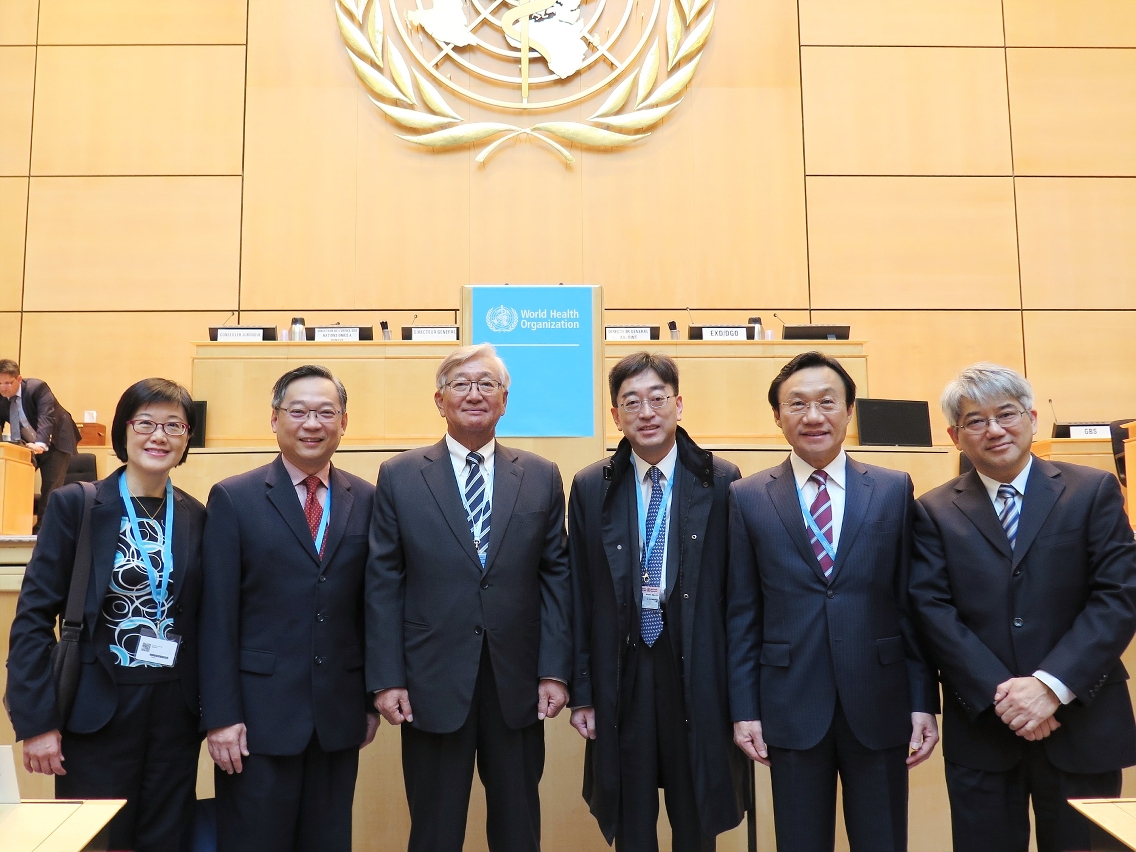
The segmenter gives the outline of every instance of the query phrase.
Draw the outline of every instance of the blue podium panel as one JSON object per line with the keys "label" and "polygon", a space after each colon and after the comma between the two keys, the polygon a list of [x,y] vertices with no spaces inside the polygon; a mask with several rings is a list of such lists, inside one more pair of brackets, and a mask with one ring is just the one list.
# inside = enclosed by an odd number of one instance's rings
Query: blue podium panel
{"label": "blue podium panel", "polygon": [[511,381],[507,410],[496,430],[501,437],[594,437],[596,433],[596,319],[593,303],[596,287],[586,286],[471,286],[470,339],[474,344],[493,343],[509,370]]}

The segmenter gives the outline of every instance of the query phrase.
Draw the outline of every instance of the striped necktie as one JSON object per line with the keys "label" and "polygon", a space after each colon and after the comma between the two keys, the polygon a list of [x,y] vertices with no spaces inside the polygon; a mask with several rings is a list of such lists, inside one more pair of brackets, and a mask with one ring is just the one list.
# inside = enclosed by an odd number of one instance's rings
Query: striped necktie
{"label": "striped necktie", "polygon": [[1007,536],[1012,551],[1015,545],[1019,519],[1020,515],[1017,504],[1017,492],[1013,485],[1000,484],[997,491],[997,497],[1004,502],[998,518]]}
{"label": "striped necktie", "polygon": [[[657,537],[648,558],[642,559],[643,583],[648,586],[660,587],[662,569],[666,538],[666,517],[664,508],[664,514]],[[645,528],[648,539],[654,529],[662,503],[663,490],[660,484],[661,472],[657,466],[651,466],[648,471],[652,484],[650,500],[648,505]],[[645,644],[650,648],[658,640],[663,627],[661,609],[657,608],[641,608],[641,636]],[[643,550],[643,557],[647,556],[646,551],[647,541],[641,543]]]}
{"label": "striped necktie", "polygon": [[486,563],[490,530],[490,505],[486,491],[486,484],[482,472],[483,456],[476,452],[468,452],[467,462],[470,466],[465,483],[465,500],[467,512],[467,519],[476,550],[483,568]]}
{"label": "striped necktie", "polygon": [[[833,541],[832,532],[833,516],[830,496],[827,487],[828,474],[823,470],[815,470],[808,479],[818,486],[818,491],[810,508],[810,513],[814,519],[817,527],[831,547]],[[811,545],[826,578],[831,579],[834,563],[810,526],[809,529]]]}

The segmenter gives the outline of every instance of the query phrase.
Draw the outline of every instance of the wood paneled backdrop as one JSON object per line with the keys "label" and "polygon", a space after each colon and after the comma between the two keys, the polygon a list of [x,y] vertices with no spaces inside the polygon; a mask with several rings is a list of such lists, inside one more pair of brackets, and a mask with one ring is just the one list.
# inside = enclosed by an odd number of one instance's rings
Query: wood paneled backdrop
{"label": "wood paneled backdrop", "polygon": [[[1136,417],[1136,5],[1124,0],[717,0],[716,28],[686,101],[644,143],[616,152],[580,151],[569,168],[543,147],[519,141],[479,167],[473,149],[430,153],[404,142],[370,104],[344,52],[329,0],[0,0],[0,356],[19,358],[25,374],[47,379],[73,414],[93,409],[108,423],[117,395],[131,381],[155,373],[189,383],[191,342],[236,310],[244,320],[284,323],[288,317],[404,319],[457,309],[460,285],[487,282],[582,282],[604,284],[611,317],[651,316],[741,318],[755,313],[851,324],[854,336],[868,340],[873,395],[935,400],[945,381],[963,364],[989,358],[1026,371],[1038,393],[1043,433],[1049,430],[1051,397],[1062,419]],[[913,777],[913,849],[945,848],[945,799],[939,779],[926,768]],[[391,849],[402,843],[405,805],[395,796],[367,811],[359,848]],[[578,807],[571,823],[546,825],[550,848],[564,838],[596,848],[594,827]],[[398,740],[388,736],[363,762],[394,760]],[[549,782],[576,795],[576,760],[567,776]],[[936,412],[936,440],[946,441]],[[373,772],[398,773],[393,762]]]}

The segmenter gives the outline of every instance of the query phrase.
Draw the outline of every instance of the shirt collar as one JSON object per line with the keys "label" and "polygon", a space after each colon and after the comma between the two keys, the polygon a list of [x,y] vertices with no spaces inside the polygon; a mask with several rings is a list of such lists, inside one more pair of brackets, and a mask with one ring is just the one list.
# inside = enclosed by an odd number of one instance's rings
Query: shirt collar
{"label": "shirt collar", "polygon": [[[835,459],[822,469],[829,475],[828,484],[834,484],[841,489],[845,489],[847,454],[842,448]],[[798,489],[802,488],[816,469],[797,455],[794,450],[790,455],[790,460]]]}
{"label": "shirt collar", "polygon": [[[655,465],[660,471],[665,480],[669,480],[673,477],[677,459],[677,440],[665,457]],[[633,450],[632,457],[636,470],[637,480],[641,483],[646,481],[651,464],[642,459]]]}
{"label": "shirt collar", "polygon": [[[1018,494],[1024,495],[1028,478],[1032,467],[1033,457],[1031,453],[1026,465],[1020,473],[1009,484],[1014,487]],[[985,487],[992,502],[997,499],[997,492],[999,487],[1002,483],[996,480],[986,476],[980,472],[976,471],[980,479]]]}
{"label": "shirt collar", "polygon": [[[470,450],[447,433],[445,437],[447,448],[452,459],[462,465],[466,465],[468,455]],[[488,443],[476,451],[483,457],[483,463],[487,465],[493,457],[495,452],[495,439],[491,439]]]}
{"label": "shirt collar", "polygon": [[[293,485],[298,486],[310,475],[304,472],[292,464],[281,454],[281,459]],[[325,488],[329,488],[329,481],[331,465],[330,460],[326,466],[320,471],[315,474],[319,479]]]}

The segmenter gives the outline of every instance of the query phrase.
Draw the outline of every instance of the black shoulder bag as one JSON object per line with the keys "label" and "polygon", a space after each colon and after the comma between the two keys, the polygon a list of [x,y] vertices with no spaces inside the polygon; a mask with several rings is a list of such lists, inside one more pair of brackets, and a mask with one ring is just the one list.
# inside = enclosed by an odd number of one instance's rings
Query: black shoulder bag
{"label": "black shoulder bag", "polygon": [[90,519],[95,496],[94,483],[82,482],[84,501],[81,523],[77,540],[73,569],[68,597],[60,628],[60,639],[52,650],[51,656],[58,708],[60,712],[61,727],[65,727],[72,710],[77,691],[81,665],[79,645],[83,626],[83,617],[92,561]]}

